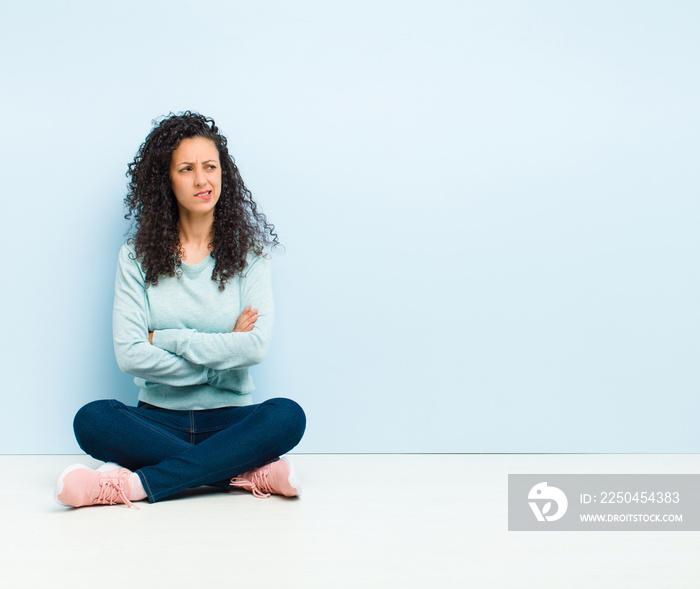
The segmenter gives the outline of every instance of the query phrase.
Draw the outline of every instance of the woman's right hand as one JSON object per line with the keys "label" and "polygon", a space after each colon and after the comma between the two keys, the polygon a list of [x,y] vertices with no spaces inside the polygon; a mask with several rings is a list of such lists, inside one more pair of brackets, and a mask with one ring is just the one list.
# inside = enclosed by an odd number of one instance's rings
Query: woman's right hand
{"label": "woman's right hand", "polygon": [[258,317],[258,309],[252,309],[250,306],[246,307],[237,320],[233,332],[247,332],[252,330],[256,321]]}

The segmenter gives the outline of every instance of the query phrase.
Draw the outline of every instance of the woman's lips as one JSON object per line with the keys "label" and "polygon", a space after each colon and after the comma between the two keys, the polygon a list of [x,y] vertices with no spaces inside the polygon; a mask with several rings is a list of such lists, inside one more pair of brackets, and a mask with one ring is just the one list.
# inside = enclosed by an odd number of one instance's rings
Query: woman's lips
{"label": "woman's lips", "polygon": [[206,191],[195,194],[194,196],[203,200],[210,200],[211,196],[211,191]]}

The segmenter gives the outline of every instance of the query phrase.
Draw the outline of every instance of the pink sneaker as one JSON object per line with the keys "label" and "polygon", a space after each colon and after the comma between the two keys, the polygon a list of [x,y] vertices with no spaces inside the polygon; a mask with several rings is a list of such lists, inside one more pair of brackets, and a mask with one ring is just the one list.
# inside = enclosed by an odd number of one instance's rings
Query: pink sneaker
{"label": "pink sneaker", "polygon": [[95,471],[82,464],[75,464],[66,468],[59,477],[56,486],[54,496],[57,502],[62,505],[76,507],[103,504],[112,504],[123,503],[131,507],[137,507],[128,499],[131,492],[131,485],[129,481],[132,472],[113,463],[107,463]]}
{"label": "pink sneaker", "polygon": [[254,469],[231,479],[230,484],[234,487],[240,487],[253,492],[254,497],[267,498],[272,494],[278,494],[288,497],[301,496],[301,486],[292,462],[287,457],[283,457],[260,468]]}

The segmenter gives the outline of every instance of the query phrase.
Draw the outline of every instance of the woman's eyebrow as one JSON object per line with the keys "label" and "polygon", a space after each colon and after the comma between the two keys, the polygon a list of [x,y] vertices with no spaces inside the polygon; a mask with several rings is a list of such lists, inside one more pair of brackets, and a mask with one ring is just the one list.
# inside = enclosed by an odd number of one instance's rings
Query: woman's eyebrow
{"label": "woman's eyebrow", "polygon": [[[177,166],[185,164],[190,165],[194,165],[194,162],[183,161],[176,164]],[[217,163],[218,163],[218,160],[213,159],[209,159],[202,162],[204,164],[212,162]]]}

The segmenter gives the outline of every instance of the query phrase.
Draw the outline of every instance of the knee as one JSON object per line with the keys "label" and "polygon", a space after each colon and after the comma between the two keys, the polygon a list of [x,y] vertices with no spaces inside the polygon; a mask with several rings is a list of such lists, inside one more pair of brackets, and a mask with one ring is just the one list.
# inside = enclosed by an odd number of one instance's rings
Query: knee
{"label": "knee", "polygon": [[96,440],[98,440],[101,432],[104,432],[106,420],[113,409],[112,402],[107,400],[97,400],[89,403],[83,406],[76,414],[73,423],[74,434],[81,449],[87,453],[92,455],[92,450]]}
{"label": "knee", "polygon": [[280,421],[284,426],[289,437],[293,439],[293,444],[297,445],[303,436],[306,426],[306,416],[304,411],[298,403],[290,399],[284,398],[274,398],[265,402],[275,406],[279,410]]}

